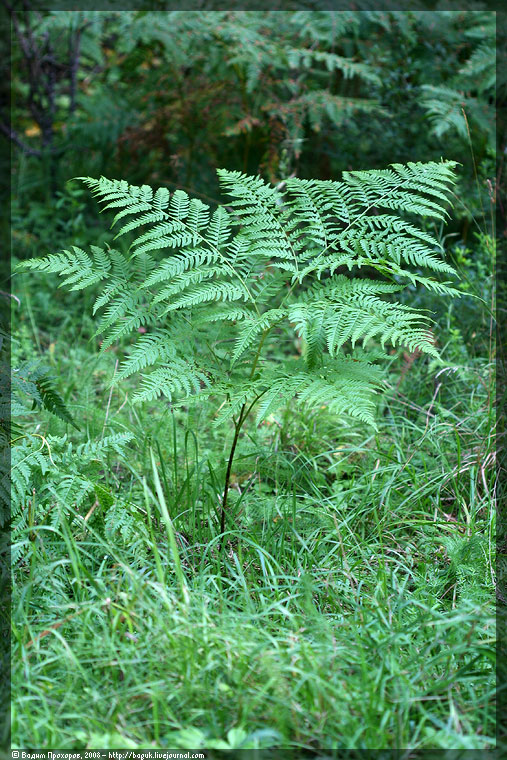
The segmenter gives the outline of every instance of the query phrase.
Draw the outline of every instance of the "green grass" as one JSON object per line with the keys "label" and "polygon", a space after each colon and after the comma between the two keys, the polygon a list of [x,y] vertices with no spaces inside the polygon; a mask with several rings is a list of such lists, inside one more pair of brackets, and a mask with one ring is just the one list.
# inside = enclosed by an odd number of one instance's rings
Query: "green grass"
{"label": "green grass", "polygon": [[[19,278],[18,293],[22,300],[14,359],[40,351],[60,379],[60,389],[82,429],[81,434],[43,413],[25,419],[27,435],[43,431],[49,440],[66,432],[75,445],[125,430],[134,436],[124,455],[105,452],[94,473],[108,497],[87,517],[95,497],[91,494],[79,508],[57,494],[58,468],[48,471],[56,496],[46,498],[44,515],[13,538],[23,545],[13,569],[13,746],[51,748],[153,748],[212,749],[263,747],[315,750],[416,748],[487,749],[495,746],[494,492],[493,385],[486,319],[465,310],[441,315],[441,334],[451,338],[442,349],[448,371],[419,358],[402,374],[403,361],[393,354],[388,393],[379,404],[379,432],[332,416],[324,409],[280,412],[257,429],[250,423],[241,439],[233,471],[233,496],[224,554],[219,554],[219,497],[232,430],[212,429],[213,405],[172,411],[165,404],[130,405],[133,385],[125,384],[111,394],[106,388],[115,368],[116,348],[98,359],[89,321],[75,296],[53,305],[29,280]],[[471,350],[465,320],[478,332]],[[67,315],[64,327],[52,320],[52,312]]]}

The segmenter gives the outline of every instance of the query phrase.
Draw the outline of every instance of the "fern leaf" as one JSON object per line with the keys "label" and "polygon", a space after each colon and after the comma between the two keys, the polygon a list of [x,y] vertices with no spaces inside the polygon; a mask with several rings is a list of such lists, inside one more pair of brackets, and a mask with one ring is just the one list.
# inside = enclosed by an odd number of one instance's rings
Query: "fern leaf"
{"label": "fern leaf", "polygon": [[164,288],[156,295],[153,302],[157,303],[171,299],[175,295],[183,291],[190,286],[208,280],[227,274],[227,270],[222,266],[195,266],[191,271],[187,271],[179,275],[172,277],[172,284]]}
{"label": "fern leaf", "polygon": [[56,389],[53,378],[46,376],[36,381],[36,385],[39,392],[42,404],[44,408],[65,422],[70,423],[75,429],[80,430],[79,426],[75,422],[63,399]]}
{"label": "fern leaf", "polygon": [[187,397],[194,393],[200,392],[201,384],[205,386],[209,385],[209,380],[205,373],[194,365],[180,359],[174,359],[171,363],[157,368],[152,373],[143,376],[140,390],[134,396],[134,401],[144,401],[153,400],[163,394],[170,402],[175,395],[182,394]]}
{"label": "fern leaf", "polygon": [[442,190],[449,192],[454,179],[453,168],[457,163],[449,161],[444,163],[429,162],[425,164],[411,162],[405,166],[398,164],[393,164],[391,169],[343,172],[343,180],[355,190],[358,201],[368,207],[376,206],[401,210],[424,216],[430,216],[444,220],[447,212],[443,210],[440,202],[449,203],[449,197]]}
{"label": "fern leaf", "polygon": [[422,313],[403,305],[395,304],[379,299],[376,294],[393,293],[401,289],[399,285],[356,278],[351,280],[339,274],[321,285],[315,286],[302,295],[302,301],[289,307],[289,318],[295,325],[296,332],[307,342],[309,365],[314,366],[316,356],[322,355],[322,347],[325,335],[329,352],[333,356],[349,339],[353,347],[360,338],[364,346],[372,337],[379,335],[382,347],[387,342],[408,346],[411,350],[417,349],[438,357],[430,333],[419,326],[426,319]]}
{"label": "fern leaf", "polygon": [[240,357],[252,344],[260,333],[273,326],[283,319],[286,315],[286,311],[279,309],[273,309],[266,312],[257,318],[251,319],[244,323],[240,332],[237,338],[232,356],[232,364],[234,364]]}
{"label": "fern leaf", "polygon": [[[79,429],[63,399],[57,390],[55,380],[51,376],[48,368],[34,362],[23,364],[12,371],[11,376],[12,389],[15,401],[18,394],[25,396],[33,403],[33,409],[37,406],[42,407],[65,422],[69,423],[78,430]],[[23,413],[28,410],[21,406],[19,411]]]}
{"label": "fern leaf", "polygon": [[70,290],[83,289],[99,282],[106,277],[110,267],[110,263],[102,250],[94,246],[95,261],[77,246],[73,246],[72,251],[66,250],[58,254],[51,254],[46,257],[33,259],[22,262],[16,268],[21,271],[28,269],[58,274],[65,277],[59,287],[66,287]]}
{"label": "fern leaf", "polygon": [[174,344],[168,331],[158,331],[158,332],[141,336],[134,346],[131,350],[128,358],[120,365],[120,369],[111,382],[112,385],[149,366],[153,365],[159,361],[166,361],[170,359],[174,359],[176,355]]}
{"label": "fern leaf", "polygon": [[196,287],[190,288],[188,292],[183,294],[168,306],[164,313],[182,308],[187,308],[209,302],[247,300],[249,299],[249,294],[241,284],[232,283],[224,282],[209,283],[205,282]]}
{"label": "fern leaf", "polygon": [[295,258],[295,253],[280,218],[280,206],[283,198],[276,188],[270,187],[259,177],[251,177],[236,171],[218,170],[217,174],[221,185],[233,199],[229,204],[242,223],[242,234],[251,241],[251,254],[254,255],[258,249],[270,248],[272,258]]}
{"label": "fern leaf", "polygon": [[225,249],[229,240],[231,233],[229,214],[222,206],[219,206],[213,213],[207,232],[207,239],[214,249],[218,251]]}
{"label": "fern leaf", "polygon": [[300,362],[291,362],[267,379],[269,386],[258,407],[257,420],[258,424],[270,414],[294,397],[300,402],[307,402],[313,406],[327,406],[333,413],[350,415],[374,425],[374,394],[381,386],[381,376],[378,368],[371,364],[342,357],[317,368],[305,369]]}
{"label": "fern leaf", "polygon": [[183,250],[179,253],[163,261],[150,275],[143,284],[144,288],[149,288],[158,283],[168,280],[172,280],[175,276],[180,275],[189,270],[192,270],[205,264],[209,265],[217,262],[220,258],[219,252],[202,248],[187,250]]}
{"label": "fern leaf", "polygon": [[197,326],[204,325],[209,323],[227,321],[234,322],[252,318],[254,316],[254,312],[250,309],[238,305],[232,306],[227,305],[223,307],[213,308],[211,307],[205,311],[198,314],[195,318]]}
{"label": "fern leaf", "polygon": [[[437,356],[426,314],[396,302],[396,293],[407,285],[422,285],[441,294],[455,295],[456,291],[442,276],[456,274],[444,259],[442,246],[414,220],[413,216],[445,219],[455,178],[455,162],[392,164],[386,169],[344,172],[339,182],[291,178],[273,188],[260,178],[222,169],[218,171],[220,185],[228,196],[227,206],[214,209],[183,191],[132,186],[125,181],[84,178],[85,182],[104,207],[113,212],[117,235],[132,235],[128,257],[113,249],[91,248],[90,255],[77,248],[27,263],[26,268],[58,273],[67,289],[101,285],[93,310],[103,309],[95,335],[104,334],[102,351],[141,327],[150,328],[128,351],[114,382],[145,371],[135,399],[152,401],[162,393],[172,402],[196,393],[226,395],[230,402],[217,418],[221,420],[259,398],[261,416],[296,395],[304,403],[324,404],[334,411],[372,420],[376,367],[343,356],[347,346],[362,346],[366,353],[401,345]],[[262,351],[266,333],[285,319],[304,342],[303,359],[296,364],[281,359],[278,370],[256,353],[255,375],[246,359],[253,346]],[[357,107],[375,109],[376,104],[345,104],[327,93],[316,91],[301,94],[300,107],[316,124],[325,117],[336,120]],[[368,74],[336,55],[306,48],[292,55],[303,66],[323,66],[359,76]],[[375,280],[357,276],[360,269],[377,272]],[[210,349],[210,369],[200,354]],[[197,331],[206,325],[202,341]]]}

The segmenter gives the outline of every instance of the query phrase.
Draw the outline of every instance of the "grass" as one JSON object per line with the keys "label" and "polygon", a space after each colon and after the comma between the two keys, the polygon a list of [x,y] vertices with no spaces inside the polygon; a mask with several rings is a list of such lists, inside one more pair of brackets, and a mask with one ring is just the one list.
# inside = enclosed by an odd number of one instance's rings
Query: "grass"
{"label": "grass", "polygon": [[[492,749],[495,745],[495,670],[494,567],[495,503],[493,378],[487,319],[478,302],[471,301],[439,315],[446,370],[425,359],[393,355],[388,392],[379,405],[379,432],[331,416],[326,409],[283,412],[256,429],[250,422],[241,438],[234,466],[225,551],[220,554],[219,498],[232,432],[211,428],[212,404],[171,412],[167,405],[131,406],[129,383],[111,393],[106,389],[116,361],[115,348],[98,359],[89,319],[75,294],[54,303],[25,276],[16,285],[21,302],[13,360],[41,352],[60,380],[60,389],[82,429],[80,434],[42,412],[25,418],[27,436],[41,430],[54,447],[55,464],[40,483],[34,519],[14,531],[20,554],[13,567],[13,746],[67,749],[119,748],[222,749],[258,747],[338,752],[342,749]],[[57,436],[69,435],[65,445],[93,441],[124,430],[133,436],[127,450],[100,453],[92,475],[103,490],[91,492],[81,502],[61,496]],[[66,314],[64,326],[51,316]]]}
{"label": "grass", "polygon": [[[446,613],[421,586],[410,589],[411,573],[402,557],[380,564],[363,555],[363,572],[359,575],[359,553],[349,559],[353,564],[347,571],[339,561],[335,567],[287,573],[266,550],[252,543],[252,564],[246,572],[234,552],[228,563],[226,581],[211,570],[203,571],[188,584],[188,601],[181,600],[164,559],[157,571],[136,571],[112,549],[91,537],[79,547],[73,545],[72,556],[50,566],[59,577],[47,590],[61,597],[66,594],[60,572],[67,566],[77,577],[71,597],[56,610],[68,620],[57,628],[40,618],[36,627],[26,613],[26,601],[19,600],[15,637],[24,652],[17,668],[17,705],[14,716],[16,745],[67,748],[108,745],[96,740],[112,732],[124,737],[124,746],[211,748],[236,728],[242,740],[236,746],[292,746],[317,749],[340,748],[438,747],[483,748],[491,745],[491,663],[493,622],[486,606],[462,600]],[[89,580],[90,554],[109,550]],[[328,540],[328,561],[336,557],[338,541]]]}

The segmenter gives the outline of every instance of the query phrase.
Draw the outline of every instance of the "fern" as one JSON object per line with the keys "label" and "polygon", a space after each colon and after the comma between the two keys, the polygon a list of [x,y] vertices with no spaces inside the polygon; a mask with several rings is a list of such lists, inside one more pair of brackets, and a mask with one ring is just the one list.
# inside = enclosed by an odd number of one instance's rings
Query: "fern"
{"label": "fern", "polygon": [[496,44],[496,25],[494,13],[475,12],[470,14],[468,18],[472,23],[464,33],[474,47],[466,61],[445,85],[421,85],[422,98],[421,103],[426,112],[434,135],[440,137],[454,131],[464,140],[470,140],[470,129],[483,133],[487,138],[492,151],[495,149],[494,106],[497,73]]}
{"label": "fern", "polygon": [[367,362],[359,362],[343,356],[333,362],[327,361],[317,369],[302,368],[299,362],[287,362],[283,368],[266,376],[268,386],[259,404],[256,422],[260,422],[293,397],[313,407],[327,406],[331,412],[341,415],[350,415],[358,418],[365,422],[371,422],[374,414],[374,403],[371,391],[381,386],[381,376],[379,368]]}
{"label": "fern", "polygon": [[[319,181],[291,178],[276,187],[236,171],[218,170],[220,185],[228,197],[227,205],[214,210],[180,190],[171,194],[164,188],[134,187],[121,180],[83,179],[107,210],[115,210],[116,236],[131,237],[127,256],[114,249],[91,248],[91,256],[76,248],[25,263],[24,268],[59,274],[70,289],[92,285],[101,289],[93,309],[102,312],[96,332],[104,335],[102,350],[135,334],[142,325],[146,331],[129,349],[113,382],[119,382],[137,372],[141,377],[135,400],[152,403],[161,395],[174,405],[192,396],[223,398],[216,423],[233,418],[235,431],[227,468],[222,511],[223,526],[232,461],[242,424],[256,406],[258,424],[275,409],[292,401],[312,406],[327,406],[330,411],[375,425],[375,393],[383,386],[377,356],[390,345],[423,352],[438,358],[428,314],[393,300],[404,287],[419,283],[442,294],[458,292],[441,276],[454,277],[454,269],[444,261],[442,245],[416,223],[418,216],[445,222],[453,183],[455,162],[394,164],[387,169],[344,172],[340,181]],[[302,356],[275,360],[272,347],[297,336],[303,341]],[[362,346],[363,354],[352,354],[355,344]]]}
{"label": "fern", "polygon": [[24,404],[25,400],[32,401],[32,410],[38,407],[42,407],[65,422],[71,424],[74,428],[79,429],[64,401],[56,389],[56,385],[47,368],[34,362],[27,362],[12,370],[11,380],[14,408],[13,413],[19,415],[28,411]]}
{"label": "fern", "polygon": [[93,258],[74,245],[71,250],[47,257],[43,266],[35,265],[33,260],[26,261],[26,267],[59,274],[65,277],[60,286],[66,286],[71,290],[83,289],[99,282],[105,278],[110,270],[111,264],[107,254],[101,249],[95,246],[90,246],[93,253]]}
{"label": "fern", "polygon": [[286,316],[286,312],[281,309],[272,309],[265,311],[262,315],[252,319],[244,320],[240,331],[237,337],[234,350],[232,356],[232,365],[251,347],[257,337],[266,330],[272,328]]}
{"label": "fern", "polygon": [[10,480],[6,474],[0,481],[0,494],[4,499],[10,496],[13,544],[15,548],[14,559],[21,557],[29,543],[28,530],[34,526],[44,523],[57,526],[59,519],[59,510],[63,509],[71,522],[80,514],[85,517],[84,504],[88,498],[97,499],[104,508],[122,501],[101,483],[100,469],[107,467],[105,455],[112,450],[121,457],[125,457],[125,447],[133,436],[125,433],[110,435],[97,442],[88,442],[75,447],[66,436],[43,436],[26,432],[12,449]]}
{"label": "fern", "polygon": [[178,358],[174,358],[171,363],[157,367],[153,372],[144,377],[140,390],[135,393],[134,400],[138,401],[153,400],[162,394],[170,401],[179,393],[189,397],[194,392],[198,392],[202,384],[208,385],[209,381],[205,373],[188,362]]}
{"label": "fern", "polygon": [[14,562],[23,557],[35,535],[33,530],[37,525],[48,524],[57,527],[62,509],[71,522],[86,507],[87,512],[92,498],[98,500],[105,515],[113,503],[123,502],[101,482],[103,473],[108,469],[107,455],[112,452],[124,458],[126,444],[132,439],[132,435],[123,433],[107,436],[99,441],[90,441],[77,446],[70,441],[67,435],[57,436],[46,433],[40,425],[34,426],[25,418],[42,409],[80,430],[60,393],[49,369],[36,361],[29,361],[11,369],[7,387],[11,392],[10,410],[13,420],[4,430],[1,452],[3,461],[9,451],[10,468],[4,468],[0,476],[0,527],[9,524],[12,532],[12,558]]}

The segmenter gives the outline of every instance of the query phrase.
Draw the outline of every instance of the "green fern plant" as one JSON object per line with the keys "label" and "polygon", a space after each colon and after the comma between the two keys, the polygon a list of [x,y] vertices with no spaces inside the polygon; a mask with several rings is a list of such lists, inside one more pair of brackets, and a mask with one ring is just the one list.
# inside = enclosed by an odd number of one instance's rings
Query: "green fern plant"
{"label": "green fern plant", "polygon": [[[111,453],[126,458],[125,448],[133,437],[130,433],[119,433],[104,437],[101,441],[92,441],[74,446],[67,436],[54,436],[28,432],[16,439],[16,445],[12,447],[10,473],[0,479],[0,499],[10,504],[10,526],[12,534],[12,561],[17,561],[25,552],[30,542],[30,532],[37,524],[59,525],[59,511],[63,510],[71,523],[82,511],[81,518],[94,514],[95,525],[98,521],[110,525],[114,520],[114,532],[133,537],[134,529],[139,532],[139,525],[135,521],[136,517],[129,505],[104,483],[100,472],[107,468],[107,454]],[[89,502],[95,499],[95,506],[89,509]]]}
{"label": "green fern plant", "polygon": [[496,87],[496,22],[494,13],[486,12],[476,12],[469,15],[470,28],[464,30],[464,37],[469,40],[472,50],[466,62],[449,79],[446,85],[437,86],[426,84],[421,86],[421,104],[430,120],[432,133],[439,138],[453,130],[464,140],[470,140],[469,120],[472,124],[472,128],[485,136],[493,153],[496,145],[495,124],[493,105]]}
{"label": "green fern plant", "polygon": [[[103,336],[102,352],[123,338],[136,336],[113,382],[138,373],[141,379],[134,399],[150,403],[163,395],[172,405],[192,397],[222,397],[216,416],[217,425],[232,419],[234,432],[226,468],[221,511],[221,530],[224,534],[232,464],[241,429],[255,407],[257,424],[292,399],[311,406],[324,405],[337,414],[351,416],[375,426],[375,394],[382,386],[382,371],[375,359],[390,346],[403,346],[438,357],[427,314],[392,299],[405,287],[420,284],[441,294],[458,293],[441,275],[455,276],[454,269],[443,260],[441,245],[416,222],[418,216],[444,221],[453,183],[455,162],[394,164],[383,170],[344,172],[341,181],[321,181],[291,178],[276,187],[236,171],[218,170],[219,181],[229,200],[214,210],[181,190],[130,186],[126,181],[80,178],[108,210],[115,209],[116,238],[134,234],[127,253],[92,246],[89,253],[77,247],[24,263],[21,268],[58,273],[67,289],[99,288],[93,311],[100,314],[96,334]],[[290,354],[296,336],[304,346],[301,357]],[[287,346],[284,359],[277,358],[283,345]]]}
{"label": "green fern plant", "polygon": [[14,407],[12,411],[13,417],[28,411],[22,402],[27,400],[32,402],[32,411],[38,408],[43,408],[62,420],[72,425],[75,429],[79,429],[65,403],[58,391],[54,380],[51,376],[49,369],[36,362],[25,362],[18,367],[13,369],[11,373],[12,401]]}

